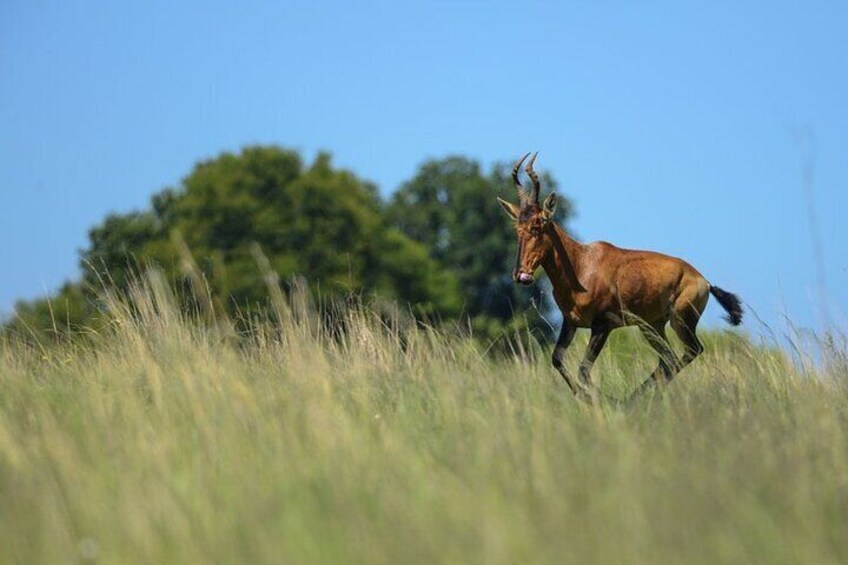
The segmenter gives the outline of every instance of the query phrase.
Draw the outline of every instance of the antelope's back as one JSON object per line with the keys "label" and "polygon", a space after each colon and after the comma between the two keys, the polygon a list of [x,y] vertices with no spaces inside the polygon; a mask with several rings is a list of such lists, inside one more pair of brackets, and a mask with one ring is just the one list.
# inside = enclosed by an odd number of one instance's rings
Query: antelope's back
{"label": "antelope's back", "polygon": [[630,313],[647,322],[667,320],[679,299],[700,302],[700,295],[705,295],[710,287],[702,275],[687,262],[679,258],[652,251],[622,249],[606,242],[596,242],[599,249],[599,267],[607,271],[605,278],[610,282],[610,290],[621,309]]}

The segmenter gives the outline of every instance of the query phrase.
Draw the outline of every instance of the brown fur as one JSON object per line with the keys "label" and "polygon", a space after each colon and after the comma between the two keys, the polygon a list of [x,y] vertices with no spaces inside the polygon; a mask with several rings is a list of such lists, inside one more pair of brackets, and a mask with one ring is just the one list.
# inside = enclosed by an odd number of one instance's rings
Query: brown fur
{"label": "brown fur", "polygon": [[[538,178],[532,170],[535,155],[526,168],[534,183],[534,199],[527,199],[516,176],[522,159],[512,172],[521,200],[520,207],[499,199],[502,206],[516,222],[519,250],[512,279],[528,284],[538,268],[544,269],[552,283],[554,300],[563,314],[563,326],[553,354],[553,364],[577,396],[593,401],[597,394],[590,377],[591,367],[613,329],[636,324],[659,355],[659,366],[642,385],[640,391],[656,383],[672,381],[673,376],[704,350],[696,334],[696,327],[712,291],[731,315],[731,323],[740,323],[742,313],[738,298],[714,287],[693,267],[681,259],[654,252],[623,249],[603,241],[585,244],[577,242],[552,220],[556,199],[552,193],[540,207],[538,200]],[[573,339],[575,328],[591,328],[592,335],[576,381],[566,372],[562,361],[565,350]],[[681,359],[677,357],[666,338],[665,327],[668,321],[687,349]]]}

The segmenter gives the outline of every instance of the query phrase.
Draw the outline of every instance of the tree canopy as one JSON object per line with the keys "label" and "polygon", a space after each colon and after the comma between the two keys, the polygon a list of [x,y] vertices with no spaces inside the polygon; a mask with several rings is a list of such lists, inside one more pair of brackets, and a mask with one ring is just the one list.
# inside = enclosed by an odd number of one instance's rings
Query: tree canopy
{"label": "tree canopy", "polygon": [[[89,246],[80,253],[82,278],[66,284],[51,298],[18,303],[11,326],[35,329],[92,325],[98,316],[97,297],[105,287],[127,288],[139,271],[155,265],[178,286],[192,284],[191,277],[200,275],[218,307],[233,313],[263,306],[268,295],[255,250],[259,249],[282,281],[299,275],[321,296],[374,295],[411,305],[414,313],[434,319],[453,320],[464,315],[483,333],[505,328],[530,306],[531,293],[513,284],[510,278],[516,235],[494,199],[512,189],[506,165],[498,165],[485,175],[477,162],[460,156],[425,162],[385,205],[374,185],[345,170],[333,167],[329,154],[322,153],[306,165],[297,152],[274,146],[255,146],[198,163],[177,187],[166,188],[153,196],[149,209],[110,215],[89,231]],[[557,219],[564,222],[570,214],[570,202],[561,198]],[[555,181],[545,174],[544,181],[550,190],[556,187]],[[538,297],[541,309],[546,308],[544,298]]]}

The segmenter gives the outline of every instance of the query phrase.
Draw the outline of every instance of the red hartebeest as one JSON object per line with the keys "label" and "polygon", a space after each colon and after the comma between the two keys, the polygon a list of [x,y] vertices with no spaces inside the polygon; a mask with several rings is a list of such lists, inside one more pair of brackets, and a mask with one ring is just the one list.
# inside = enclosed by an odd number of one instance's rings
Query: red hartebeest
{"label": "red hartebeest", "polygon": [[[602,241],[583,245],[573,239],[552,220],[557,204],[556,195],[552,192],[541,205],[539,201],[540,181],[533,168],[537,153],[530,159],[525,169],[533,184],[532,191],[528,196],[519,180],[519,170],[529,153],[515,164],[512,175],[519,197],[519,206],[498,198],[499,203],[516,222],[518,253],[513,274],[514,282],[529,285],[534,281],[534,273],[541,265],[553,285],[553,297],[563,315],[563,325],[552,356],[552,362],[577,397],[591,400],[597,395],[589,374],[612,329],[636,324],[659,355],[659,365],[640,387],[640,391],[662,379],[667,382],[702,352],[703,347],[696,334],[696,327],[711,293],[728,313],[726,318],[731,325],[741,324],[743,311],[738,297],[711,284],[694,268],[683,260],[654,252],[622,249]],[[574,337],[576,328],[591,328],[591,336],[576,381],[565,370],[563,362],[564,353]],[[685,354],[679,359],[666,338],[665,327],[668,321],[685,346]]]}

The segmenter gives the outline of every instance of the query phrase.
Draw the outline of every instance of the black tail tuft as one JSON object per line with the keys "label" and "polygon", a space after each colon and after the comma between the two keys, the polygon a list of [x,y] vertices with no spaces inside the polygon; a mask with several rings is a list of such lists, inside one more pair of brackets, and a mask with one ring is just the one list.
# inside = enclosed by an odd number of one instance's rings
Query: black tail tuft
{"label": "black tail tuft", "polygon": [[729,324],[736,326],[742,323],[743,310],[740,299],[736,295],[711,285],[710,290],[711,294],[716,298],[721,306],[728,312],[725,318]]}

